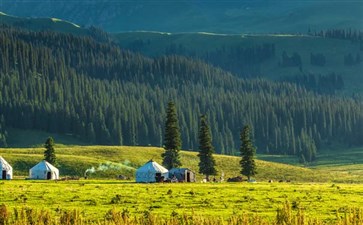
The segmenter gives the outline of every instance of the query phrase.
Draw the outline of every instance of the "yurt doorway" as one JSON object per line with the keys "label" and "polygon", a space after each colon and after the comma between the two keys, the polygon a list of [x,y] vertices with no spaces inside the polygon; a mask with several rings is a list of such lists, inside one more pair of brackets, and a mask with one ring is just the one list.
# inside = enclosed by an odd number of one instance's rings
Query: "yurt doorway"
{"label": "yurt doorway", "polygon": [[51,172],[47,172],[47,180],[53,179],[52,178],[52,173]]}
{"label": "yurt doorway", "polygon": [[4,170],[2,172],[2,179],[5,180],[7,179],[7,172],[8,171]]}
{"label": "yurt doorway", "polygon": [[161,182],[162,181],[162,177],[161,173],[157,173],[156,172],[155,177],[156,182]]}
{"label": "yurt doorway", "polygon": [[187,176],[186,181],[189,182],[191,182],[191,175],[189,171],[185,172],[188,174],[186,174]]}

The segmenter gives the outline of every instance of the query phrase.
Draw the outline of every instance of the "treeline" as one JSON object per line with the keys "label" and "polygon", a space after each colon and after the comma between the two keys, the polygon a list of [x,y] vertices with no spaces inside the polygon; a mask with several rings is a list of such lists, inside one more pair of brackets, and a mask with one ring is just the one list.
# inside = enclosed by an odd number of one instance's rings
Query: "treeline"
{"label": "treeline", "polygon": [[285,78],[281,79],[282,81],[287,82],[294,83],[303,87],[308,90],[314,91],[314,92],[322,94],[333,94],[340,90],[344,89],[344,82],[342,76],[338,74],[333,73],[325,75],[309,73],[309,74],[298,75],[292,76],[286,76]]}
{"label": "treeline", "polygon": [[[160,50],[160,54],[169,56],[172,55],[177,55],[189,57],[193,59],[202,60],[211,65],[222,68],[224,70],[232,73],[242,78],[253,78],[261,75],[261,67],[263,63],[275,57],[276,49],[275,44],[271,43],[256,44],[249,46],[224,46],[213,49],[199,51],[197,50],[191,49],[182,44],[172,43],[165,47],[165,50]],[[151,42],[150,40],[142,40],[138,39],[129,43],[126,48],[134,52],[142,52],[146,49],[150,48]]]}
{"label": "treeline", "polygon": [[199,61],[177,56],[170,56],[151,59],[125,51],[112,44],[95,42],[92,38],[45,32],[32,32],[3,27],[0,30],[0,115],[4,115],[5,126],[23,129],[38,129],[51,132],[71,134],[90,143],[110,145],[148,145],[161,146],[163,142],[166,104],[171,100],[176,102],[182,137],[183,149],[198,149],[198,124],[200,114],[207,114],[217,153],[236,154],[239,144],[239,133],[244,124],[251,124],[253,128],[257,147],[259,152],[299,155],[302,160],[310,161],[315,158],[316,150],[325,145],[334,142],[344,145],[362,145],[363,109],[362,101],[356,99],[317,95],[293,84],[285,83],[275,83],[263,80],[244,80]]}
{"label": "treeline", "polygon": [[358,41],[363,41],[363,32],[358,30],[346,29],[329,29],[325,30],[315,31],[314,32],[310,30],[309,29],[308,34],[315,36],[317,36],[327,38],[341,39],[345,40]]}
{"label": "treeline", "polygon": [[[281,55],[281,61],[279,62],[279,66],[282,67],[298,67],[302,72],[303,65],[301,57],[299,53],[295,52],[291,55],[287,54],[284,50]],[[347,53],[342,59],[342,61],[345,66],[352,66],[360,64],[362,62],[361,57],[359,53],[357,53],[354,55],[351,53]],[[310,64],[314,66],[317,66],[324,67],[327,61],[325,55],[321,53],[310,53]]]}
{"label": "treeline", "polygon": [[5,120],[3,115],[0,115],[0,147],[7,147],[7,133],[5,125]]}
{"label": "treeline", "polygon": [[360,50],[361,51],[363,51],[363,31],[348,29],[329,29],[327,30],[323,30],[311,32],[313,31],[309,30],[307,34],[320,37],[338,39],[345,40],[349,40],[353,42],[359,42]]}
{"label": "treeline", "polygon": [[326,56],[325,58],[324,54],[320,53],[311,53],[310,56],[310,61],[311,65],[317,66],[321,66],[321,67],[325,66],[326,62]]}
{"label": "treeline", "polygon": [[279,66],[284,67],[299,67],[301,71],[302,67],[302,63],[301,56],[296,52],[294,52],[291,56],[286,53],[286,51],[283,51],[282,56],[282,60],[279,64]]}
{"label": "treeline", "polygon": [[[266,63],[270,63],[276,60],[279,67],[286,68],[294,67],[299,69],[301,73],[310,69],[309,65],[316,67],[324,67],[329,64],[329,60],[335,60],[334,57],[326,53],[320,52],[310,52],[310,61],[308,57],[304,58],[301,51],[295,51],[291,52],[287,48],[277,55],[276,56],[277,48],[274,43],[268,43],[254,44],[250,46],[225,46],[208,49],[191,49],[187,46],[183,44],[172,43],[163,48],[156,50],[152,48],[152,41],[149,39],[137,39],[125,46],[133,52],[144,52],[153,55],[153,54],[160,55],[180,55],[190,57],[193,59],[202,60],[214,66],[222,68],[223,70],[231,72],[241,78],[254,78],[262,76],[263,67]],[[363,50],[363,39],[355,51],[348,52],[341,56],[341,64],[347,66],[352,66],[360,64],[362,62],[359,50]],[[346,33],[346,38],[354,37],[360,33],[351,31]],[[326,31],[327,39],[332,35],[332,31]],[[323,30],[321,35],[325,38]],[[320,33],[316,33],[317,37]],[[155,52],[152,54],[149,52]]]}
{"label": "treeline", "polygon": [[362,62],[361,58],[359,53],[358,53],[354,56],[350,53],[344,56],[344,65],[347,66],[351,66],[359,64]]}
{"label": "treeline", "polygon": [[[212,65],[220,67],[226,70],[237,74],[241,77],[249,77],[254,76],[259,73],[260,69],[260,64],[264,62],[275,57],[275,45],[271,43],[263,43],[265,44],[251,46],[247,47],[236,46],[232,47],[223,47],[205,52],[201,53],[194,51],[190,51],[183,45],[172,44],[166,48],[165,53],[167,55],[180,55],[187,56],[200,59],[205,61]],[[131,45],[133,51],[140,51],[144,42],[136,41],[132,47]]]}

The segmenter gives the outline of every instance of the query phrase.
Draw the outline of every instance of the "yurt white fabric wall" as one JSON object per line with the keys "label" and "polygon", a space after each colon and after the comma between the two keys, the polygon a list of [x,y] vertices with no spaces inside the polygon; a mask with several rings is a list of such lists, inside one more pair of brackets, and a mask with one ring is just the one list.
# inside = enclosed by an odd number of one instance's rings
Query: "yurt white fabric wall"
{"label": "yurt white fabric wall", "polygon": [[39,163],[29,170],[29,178],[31,179],[35,179],[50,180],[59,179],[59,170],[55,167],[46,161],[44,160],[40,162]]}
{"label": "yurt white fabric wall", "polygon": [[162,181],[167,179],[168,177],[168,170],[154,161],[150,160],[136,171],[136,182],[145,183],[150,183]]}
{"label": "yurt white fabric wall", "polygon": [[13,178],[13,169],[11,165],[3,158],[0,155],[0,180],[9,180]]}

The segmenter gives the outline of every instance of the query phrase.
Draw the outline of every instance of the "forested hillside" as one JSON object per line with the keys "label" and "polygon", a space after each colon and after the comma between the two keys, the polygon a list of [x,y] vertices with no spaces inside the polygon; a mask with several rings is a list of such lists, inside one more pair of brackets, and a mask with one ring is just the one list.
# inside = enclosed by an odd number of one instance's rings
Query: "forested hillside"
{"label": "forested hillside", "polygon": [[177,33],[139,32],[129,32],[113,34],[116,41],[124,48],[153,57],[176,54],[199,59],[230,72],[242,78],[252,78],[261,77],[273,80],[293,82],[313,91],[332,94],[338,93],[346,93],[363,92],[363,79],[361,75],[363,68],[363,31],[348,29],[331,29],[333,30],[311,31],[303,35],[296,34],[286,35],[273,34],[265,35],[231,35],[200,33]]}
{"label": "forested hillside", "polygon": [[152,59],[123,50],[113,44],[96,42],[92,37],[77,37],[72,35],[49,32],[32,32],[6,27],[0,27],[0,101],[1,133],[3,138],[7,128],[36,129],[73,135],[94,144],[117,145],[162,145],[166,103],[170,100],[176,101],[184,149],[197,149],[198,124],[200,114],[207,113],[213,137],[214,144],[218,153],[234,154],[239,147],[239,133],[243,125],[252,124],[254,135],[259,152],[294,154],[308,161],[314,159],[316,149],[334,142],[343,145],[363,145],[361,131],[363,127],[363,104],[360,98],[343,98],[314,94],[294,85],[286,83],[276,83],[264,80],[244,80],[199,61],[177,56],[168,56]]}

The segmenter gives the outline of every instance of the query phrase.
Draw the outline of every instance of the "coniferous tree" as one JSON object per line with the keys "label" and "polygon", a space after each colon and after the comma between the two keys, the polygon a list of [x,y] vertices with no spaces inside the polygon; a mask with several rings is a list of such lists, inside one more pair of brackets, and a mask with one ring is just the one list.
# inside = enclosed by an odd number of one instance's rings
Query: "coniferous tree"
{"label": "coniferous tree", "polygon": [[7,143],[6,139],[7,135],[7,131],[5,129],[5,119],[3,115],[1,115],[0,118],[0,147],[7,147]]}
{"label": "coniferous tree", "polygon": [[249,181],[251,177],[252,176],[257,174],[257,167],[254,158],[256,153],[256,149],[251,139],[251,130],[250,126],[246,125],[243,129],[241,133],[241,144],[240,151],[242,158],[240,162],[241,168],[242,166],[241,174],[247,176]]}
{"label": "coniferous tree", "polygon": [[181,136],[179,128],[178,119],[177,117],[175,104],[173,102],[169,102],[168,104],[166,121],[165,126],[165,131],[164,146],[165,152],[162,154],[163,162],[162,164],[168,169],[181,167],[181,163],[179,153],[181,146]]}
{"label": "coniferous tree", "polygon": [[7,147],[6,136],[1,133],[0,134],[0,147]]}
{"label": "coniferous tree", "polygon": [[93,123],[89,123],[87,126],[87,134],[86,132],[87,137],[87,141],[91,142],[89,143],[94,143],[96,137],[94,128]]}
{"label": "coniferous tree", "polygon": [[55,152],[54,145],[54,141],[52,137],[49,137],[46,141],[44,145],[44,147],[47,149],[44,152],[44,160],[45,160],[50,163],[50,164],[55,165],[57,164]]}
{"label": "coniferous tree", "polygon": [[199,134],[199,152],[198,156],[200,160],[199,163],[199,173],[201,173],[205,175],[207,180],[209,181],[209,176],[212,175],[216,175],[217,171],[215,168],[216,163],[214,157],[213,158],[214,148],[212,144],[212,139],[208,124],[207,123],[207,119],[205,115],[202,115],[201,118]]}

